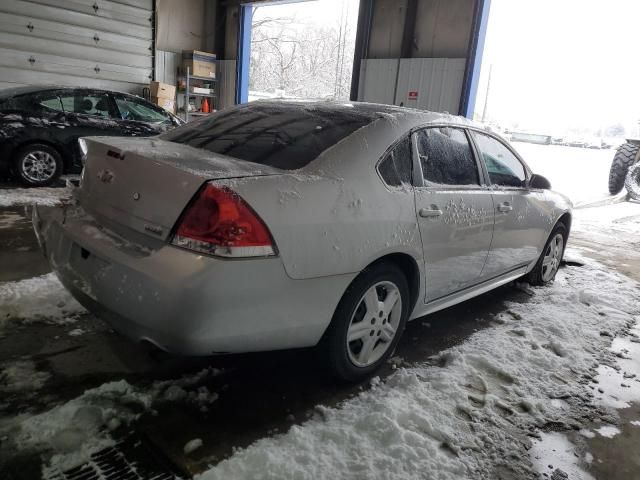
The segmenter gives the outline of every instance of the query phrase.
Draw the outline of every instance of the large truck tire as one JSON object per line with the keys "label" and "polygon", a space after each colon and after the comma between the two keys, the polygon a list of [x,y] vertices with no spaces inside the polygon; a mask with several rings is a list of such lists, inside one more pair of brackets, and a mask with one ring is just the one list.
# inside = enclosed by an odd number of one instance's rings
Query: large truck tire
{"label": "large truck tire", "polygon": [[625,181],[625,187],[628,191],[629,195],[632,199],[640,201],[640,162],[637,162],[630,168],[627,174]]}
{"label": "large truck tire", "polygon": [[609,190],[610,194],[615,195],[621,192],[624,186],[628,171],[633,164],[636,163],[640,149],[640,144],[630,143],[625,143],[619,147],[615,155],[611,166],[609,180]]}

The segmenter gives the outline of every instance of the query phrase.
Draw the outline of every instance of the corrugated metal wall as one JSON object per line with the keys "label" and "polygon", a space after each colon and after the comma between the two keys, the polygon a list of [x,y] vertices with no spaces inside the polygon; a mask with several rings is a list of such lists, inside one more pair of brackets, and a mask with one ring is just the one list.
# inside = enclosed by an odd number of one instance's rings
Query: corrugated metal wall
{"label": "corrugated metal wall", "polygon": [[459,114],[461,98],[466,63],[466,59],[437,58],[410,59],[401,59],[400,64],[396,90],[395,104],[409,107],[438,112],[447,112],[453,114]]}
{"label": "corrugated metal wall", "polygon": [[51,84],[103,88],[138,93],[152,79],[153,67],[153,0],[0,0],[0,88],[23,85],[40,84]]}
{"label": "corrugated metal wall", "polygon": [[361,65],[358,97],[359,101],[400,105],[408,107],[440,112],[448,112],[456,115],[459,111],[466,61],[465,59],[429,58],[412,58],[410,59],[370,59],[362,60]]}

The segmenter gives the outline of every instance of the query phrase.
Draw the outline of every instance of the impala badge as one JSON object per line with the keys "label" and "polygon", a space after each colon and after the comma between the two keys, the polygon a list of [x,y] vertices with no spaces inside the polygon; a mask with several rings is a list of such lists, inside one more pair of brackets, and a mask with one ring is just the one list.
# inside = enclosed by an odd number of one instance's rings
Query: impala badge
{"label": "impala badge", "polygon": [[106,184],[112,183],[114,179],[114,175],[111,171],[107,170],[103,170],[98,173],[98,178],[104,183],[108,183]]}
{"label": "impala badge", "polygon": [[144,227],[145,230],[148,231],[157,235],[162,235],[162,228],[158,226],[147,224],[145,224]]}

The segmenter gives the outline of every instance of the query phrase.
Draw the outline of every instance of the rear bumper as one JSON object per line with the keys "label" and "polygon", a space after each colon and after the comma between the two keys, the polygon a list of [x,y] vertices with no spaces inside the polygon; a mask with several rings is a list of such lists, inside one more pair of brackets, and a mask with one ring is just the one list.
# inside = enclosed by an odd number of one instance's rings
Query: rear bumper
{"label": "rear bumper", "polygon": [[114,233],[101,229],[92,218],[76,206],[71,213],[60,208],[50,209],[45,213],[41,207],[34,209],[34,228],[44,252],[61,282],[85,307],[110,324],[115,330],[136,341],[148,341],[169,352],[186,355],[203,355],[296,348],[316,345],[328,325],[338,302],[354,275],[345,275],[304,280],[294,280],[287,276],[280,258],[225,260],[200,255],[168,245],[150,249],[128,243]]}

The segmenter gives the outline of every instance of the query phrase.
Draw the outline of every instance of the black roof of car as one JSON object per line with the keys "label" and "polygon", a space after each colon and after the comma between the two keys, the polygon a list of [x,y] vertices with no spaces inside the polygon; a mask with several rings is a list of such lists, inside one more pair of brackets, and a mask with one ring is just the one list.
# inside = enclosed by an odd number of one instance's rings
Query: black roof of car
{"label": "black roof of car", "polygon": [[86,87],[73,87],[67,86],[45,85],[33,85],[29,86],[15,87],[0,90],[0,100],[7,99],[16,96],[33,93],[50,91],[51,90],[66,90],[70,91],[79,90],[89,90],[99,92],[104,92],[117,93],[125,95],[133,95],[130,93],[122,92]]}

